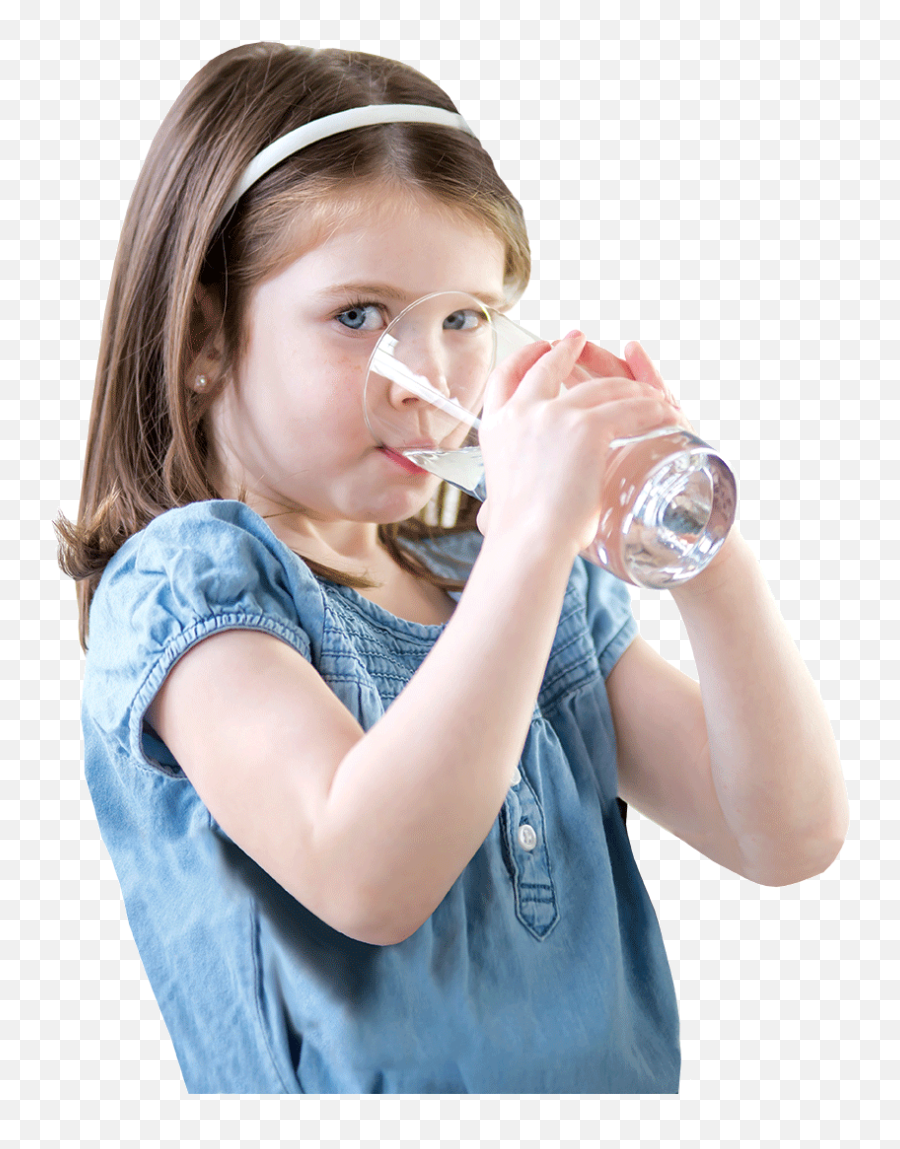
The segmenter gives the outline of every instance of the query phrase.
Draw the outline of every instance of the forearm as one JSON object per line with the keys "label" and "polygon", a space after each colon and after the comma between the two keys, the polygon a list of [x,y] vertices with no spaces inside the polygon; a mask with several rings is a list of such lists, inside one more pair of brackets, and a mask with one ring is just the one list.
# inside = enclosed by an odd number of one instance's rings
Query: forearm
{"label": "forearm", "polygon": [[847,798],[835,741],[820,694],[788,631],[757,562],[745,540],[734,530],[719,558],[700,577],[672,592],[687,629],[698,670],[708,737],[709,764],[722,812],[746,859],[748,875],[763,883],[786,884],[818,873],[832,861],[845,836],[848,817]]}
{"label": "forearm", "polygon": [[377,921],[384,921],[389,941],[407,935],[431,914],[487,836],[510,785],[527,736],[535,702],[558,623],[565,588],[574,556],[499,535],[486,539],[458,605],[445,630],[413,678],[385,714],[341,762],[329,792],[326,821],[329,853],[363,881],[361,900]]}

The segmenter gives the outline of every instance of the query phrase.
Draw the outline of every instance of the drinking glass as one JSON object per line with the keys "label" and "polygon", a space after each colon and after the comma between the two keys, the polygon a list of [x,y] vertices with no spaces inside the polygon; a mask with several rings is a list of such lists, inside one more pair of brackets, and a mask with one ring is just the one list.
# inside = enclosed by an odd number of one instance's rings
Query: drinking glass
{"label": "drinking glass", "polygon": [[[539,338],[466,292],[445,291],[421,298],[402,311],[382,333],[369,359],[364,394],[366,425],[381,447],[484,501],[487,494],[478,431],[489,373],[514,352]],[[681,426],[671,424],[637,436],[612,440],[605,463],[598,532],[583,556],[634,586],[661,588],[682,584],[705,568],[724,543],[736,512],[736,482],[732,471],[712,447]],[[571,387],[592,376],[580,363],[564,384]]]}

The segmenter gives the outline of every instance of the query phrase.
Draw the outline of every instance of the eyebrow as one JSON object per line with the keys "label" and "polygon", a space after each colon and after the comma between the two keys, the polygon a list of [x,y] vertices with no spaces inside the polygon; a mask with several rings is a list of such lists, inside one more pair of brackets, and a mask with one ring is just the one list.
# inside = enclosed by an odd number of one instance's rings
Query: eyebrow
{"label": "eyebrow", "polygon": [[[379,297],[402,303],[415,301],[414,297],[407,292],[387,284],[348,283],[330,286],[324,290],[324,294],[331,296],[338,296],[352,294]],[[469,294],[489,307],[498,308],[504,303],[504,298],[489,293],[483,293],[472,291],[460,291],[459,294]]]}

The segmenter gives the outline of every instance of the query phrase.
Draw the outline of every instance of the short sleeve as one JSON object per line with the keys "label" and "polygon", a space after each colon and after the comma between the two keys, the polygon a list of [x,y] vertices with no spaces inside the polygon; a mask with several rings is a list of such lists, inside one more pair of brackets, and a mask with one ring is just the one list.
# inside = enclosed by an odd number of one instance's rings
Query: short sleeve
{"label": "short sleeve", "polygon": [[588,626],[597,655],[602,677],[606,679],[620,657],[638,634],[638,627],[631,608],[631,595],[627,584],[601,568],[579,556],[573,571],[573,582],[583,585]]}
{"label": "short sleeve", "polygon": [[175,774],[179,769],[167,749],[144,724],[144,714],[174,663],[198,641],[225,629],[255,629],[278,637],[311,662],[314,647],[321,642],[324,614],[322,590],[302,560],[279,541],[256,513],[240,502],[222,500],[194,504],[163,513],[123,546],[105,570],[92,604],[83,698],[83,710],[104,738],[118,744],[118,751],[143,766]]}

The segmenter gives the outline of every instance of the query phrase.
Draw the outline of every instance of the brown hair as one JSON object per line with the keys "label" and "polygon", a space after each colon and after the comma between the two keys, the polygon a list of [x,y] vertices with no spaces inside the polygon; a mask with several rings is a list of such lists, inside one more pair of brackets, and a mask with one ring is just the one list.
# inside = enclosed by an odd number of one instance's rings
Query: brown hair
{"label": "brown hair", "polygon": [[[90,602],[106,565],[123,543],[165,510],[220,496],[205,473],[208,450],[203,421],[218,388],[200,394],[186,385],[190,366],[209,334],[198,304],[198,288],[202,283],[223,304],[224,370],[239,360],[243,341],[243,316],[249,291],[285,262],[290,226],[299,208],[327,207],[328,194],[380,184],[405,187],[488,227],[506,244],[506,300],[511,303],[525,288],[530,272],[529,248],[521,209],[476,138],[460,130],[419,124],[392,124],[360,128],[321,141],[287,158],[248,190],[218,229],[217,217],[249,161],[272,141],[304,123],[350,108],[379,103],[425,104],[457,111],[440,87],[406,65],[365,53],[258,43],[232,49],[211,60],[182,90],[153,140],[129,204],[113,270],[103,326],[77,524],[57,516],[60,567],[78,582],[80,642],[86,651]],[[439,586],[457,590],[463,584],[434,575],[397,541],[420,539],[473,528],[477,502],[463,495],[453,523],[445,523],[448,490],[441,484],[433,506],[405,522],[379,527],[379,539],[401,566]],[[374,584],[305,560],[314,572],[341,584],[360,587]]]}

